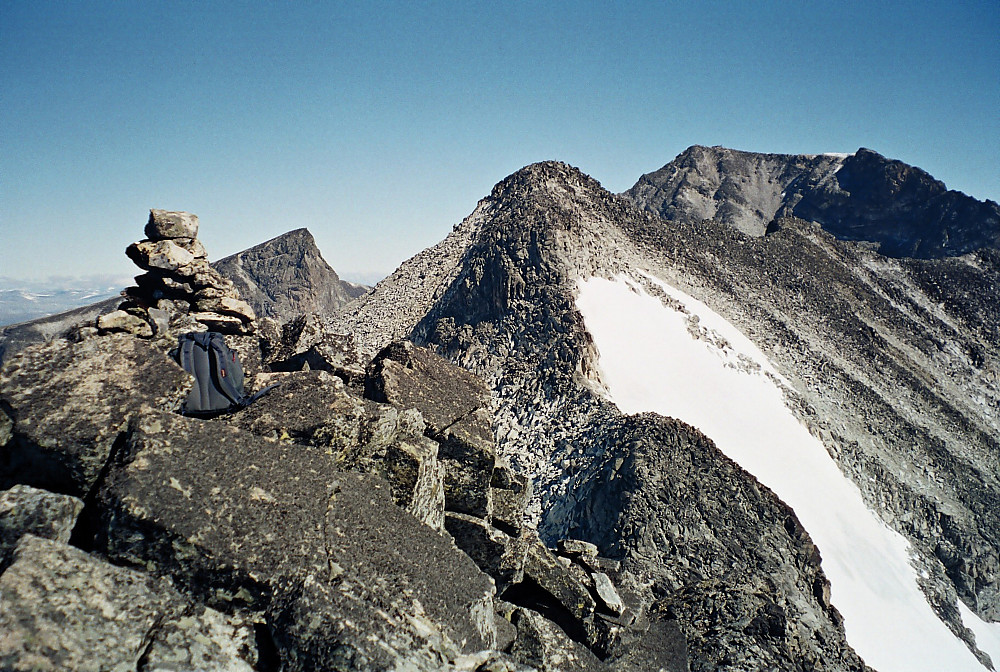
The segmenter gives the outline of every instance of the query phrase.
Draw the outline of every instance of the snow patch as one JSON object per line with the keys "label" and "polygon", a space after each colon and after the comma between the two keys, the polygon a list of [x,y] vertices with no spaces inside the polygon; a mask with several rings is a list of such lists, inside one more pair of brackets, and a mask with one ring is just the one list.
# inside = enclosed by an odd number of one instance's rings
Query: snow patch
{"label": "snow patch", "polygon": [[963,624],[975,634],[976,644],[979,649],[989,655],[995,667],[1000,665],[1000,623],[991,623],[984,621],[959,599],[958,606],[962,618]]}
{"label": "snow patch", "polygon": [[844,617],[847,640],[868,664],[881,672],[981,671],[985,668],[934,613],[918,586],[908,543],[867,508],[857,486],[843,475],[820,441],[812,436],[785,405],[782,387],[789,383],[778,375],[764,354],[732,325],[701,302],[649,275],[644,276],[668,296],[666,302],[647,293],[639,283],[621,274],[613,280],[594,278],[578,281],[577,306],[599,351],[599,366],[611,400],[625,413],[654,412],[686,421],[713,439],[720,450],[756,477],[792,507],[821,552],[823,569],[831,582],[831,600]]}

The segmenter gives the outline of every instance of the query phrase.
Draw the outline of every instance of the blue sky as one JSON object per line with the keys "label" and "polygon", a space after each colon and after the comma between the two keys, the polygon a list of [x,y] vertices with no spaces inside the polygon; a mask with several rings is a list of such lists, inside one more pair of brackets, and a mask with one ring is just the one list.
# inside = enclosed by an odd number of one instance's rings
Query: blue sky
{"label": "blue sky", "polygon": [[140,237],[150,207],[192,211],[201,217],[202,239],[215,259],[304,225],[312,231],[328,261],[342,276],[371,279],[445,236],[499,180],[526,164],[545,159],[566,160],[619,193],[694,143],[781,153],[851,152],[862,146],[924,168],[954,189],[1000,202],[1000,2],[504,2],[66,2],[2,0],[0,4],[0,277],[34,279],[54,275],[133,274],[123,248]]}

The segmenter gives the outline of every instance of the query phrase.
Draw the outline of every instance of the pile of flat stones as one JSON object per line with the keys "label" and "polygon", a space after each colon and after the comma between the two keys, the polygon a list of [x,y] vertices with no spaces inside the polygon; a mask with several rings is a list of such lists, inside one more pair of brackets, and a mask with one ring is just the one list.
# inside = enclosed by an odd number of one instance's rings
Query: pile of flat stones
{"label": "pile of flat stones", "polygon": [[144,337],[166,333],[178,318],[199,323],[211,330],[229,334],[247,334],[253,332],[255,316],[253,308],[239,297],[238,291],[230,280],[221,275],[209,265],[207,251],[197,237],[199,224],[197,216],[190,213],[152,209],[144,231],[146,238],[128,246],[126,254],[144,273],[135,277],[136,285],[125,290],[125,299],[116,311],[99,317],[97,327],[102,331],[127,331]]}

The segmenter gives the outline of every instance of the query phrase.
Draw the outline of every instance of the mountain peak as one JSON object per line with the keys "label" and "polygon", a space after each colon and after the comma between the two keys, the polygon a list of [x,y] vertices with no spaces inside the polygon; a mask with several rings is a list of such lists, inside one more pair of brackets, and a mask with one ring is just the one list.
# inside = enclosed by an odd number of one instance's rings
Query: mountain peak
{"label": "mountain peak", "polygon": [[298,228],[214,263],[214,267],[234,282],[243,298],[253,306],[257,314],[284,321],[303,313],[312,312],[326,313],[335,311],[350,301],[352,297],[336,273],[323,257],[308,229]]}
{"label": "mountain peak", "polygon": [[659,170],[644,176],[624,195],[640,207],[669,220],[683,220],[695,223],[710,220],[729,225],[748,235],[762,237],[782,218],[793,217],[817,223],[839,239],[875,242],[885,256],[931,258],[960,255],[984,247],[1000,245],[1000,207],[989,201],[981,202],[957,191],[951,191],[922,169],[885,157],[869,148],[861,148],[853,154],[786,155],[753,153],[719,147],[710,148],[694,145]]}

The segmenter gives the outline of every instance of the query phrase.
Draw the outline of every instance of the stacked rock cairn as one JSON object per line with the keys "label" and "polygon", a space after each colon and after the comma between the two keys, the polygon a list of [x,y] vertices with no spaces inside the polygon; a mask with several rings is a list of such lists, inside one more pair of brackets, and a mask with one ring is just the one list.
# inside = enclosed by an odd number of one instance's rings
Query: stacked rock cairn
{"label": "stacked rock cairn", "polygon": [[116,311],[99,317],[97,327],[102,331],[125,331],[148,337],[165,334],[180,321],[186,328],[197,327],[193,322],[197,322],[211,330],[229,334],[253,333],[255,316],[253,308],[239,297],[238,291],[231,281],[221,275],[209,265],[207,252],[197,237],[199,224],[197,216],[190,213],[152,209],[144,231],[146,238],[127,246],[126,255],[146,273],[135,277],[136,286],[124,290],[125,299]]}

